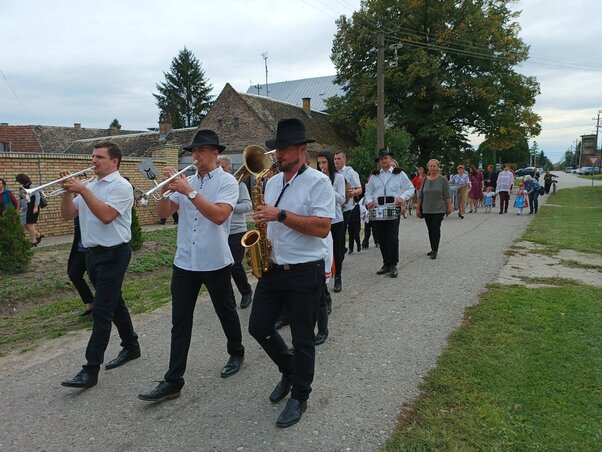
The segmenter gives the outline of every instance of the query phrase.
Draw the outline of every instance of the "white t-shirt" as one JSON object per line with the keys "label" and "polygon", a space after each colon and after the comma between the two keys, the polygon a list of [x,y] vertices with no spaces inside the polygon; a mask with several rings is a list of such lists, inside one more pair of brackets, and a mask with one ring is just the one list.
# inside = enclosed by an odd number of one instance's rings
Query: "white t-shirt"
{"label": "white t-shirt", "polygon": [[[190,271],[211,271],[223,268],[233,263],[233,259],[228,243],[231,216],[223,223],[219,225],[206,218],[194,205],[188,197],[177,192],[170,196],[170,200],[179,205],[179,216],[177,240],[177,248],[174,263],[178,268]],[[231,205],[233,209],[236,206],[239,194],[239,187],[235,178],[218,166],[216,169],[207,174],[203,178],[199,177],[193,179],[189,185],[211,203],[222,203]]]}
{"label": "white t-shirt", "polygon": [[[278,208],[303,216],[317,216],[331,219],[335,217],[334,206],[334,191],[329,178],[323,173],[308,166],[302,174],[296,174],[285,186],[283,173],[279,173],[268,180],[265,191],[265,203],[274,206],[279,198]],[[303,263],[326,259],[328,252],[326,240],[321,238],[300,233],[277,221],[268,222],[268,237],[272,245],[271,259],[276,264],[282,265]]]}
{"label": "white t-shirt", "polygon": [[[346,182],[349,183],[351,189],[356,189],[361,187],[360,179],[358,174],[352,167],[348,166],[344,166],[339,172],[343,175]],[[354,205],[354,201],[353,197],[347,201],[343,207],[343,212],[345,212],[353,209]]]}
{"label": "white t-shirt", "polygon": [[335,217],[332,221],[332,224],[336,224],[343,221],[343,212],[342,207],[345,203],[345,180],[341,173],[335,173],[335,179],[333,184],[332,184],[334,192],[335,198]]}
{"label": "white t-shirt", "polygon": [[133,204],[133,189],[130,183],[121,176],[120,172],[116,171],[87,185],[88,189],[100,200],[116,210],[119,214],[115,220],[108,224],[104,224],[100,219],[93,214],[82,197],[78,195],[74,199],[74,205],[78,212],[82,237],[82,245],[87,248],[98,246],[110,247],[130,242],[131,238],[131,211]]}

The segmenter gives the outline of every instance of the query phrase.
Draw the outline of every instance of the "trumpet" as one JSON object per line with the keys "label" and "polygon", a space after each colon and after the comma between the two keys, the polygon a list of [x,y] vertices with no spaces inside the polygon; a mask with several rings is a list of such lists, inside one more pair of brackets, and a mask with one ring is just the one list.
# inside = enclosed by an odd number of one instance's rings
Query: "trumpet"
{"label": "trumpet", "polygon": [[157,201],[168,198],[174,193],[172,190],[168,190],[161,194],[156,192],[167,186],[176,179],[191,169],[195,169],[195,174],[191,175],[187,177],[188,182],[190,182],[198,175],[198,171],[196,168],[197,161],[196,160],[190,165],[189,165],[180,171],[174,174],[160,183],[156,184],[153,188],[146,192],[137,192],[135,196],[138,201],[144,206],[148,206],[148,201],[151,196]]}
{"label": "trumpet", "polygon": [[[42,185],[28,189],[23,187],[20,189],[27,201],[29,201],[32,195],[38,192],[43,192],[48,188],[54,185],[60,184],[65,181],[69,179],[83,175],[85,177],[87,172],[94,172],[94,166],[88,168],[75,173],[69,174],[68,175]],[[61,195],[67,191],[67,190],[61,187],[54,190],[50,192],[44,194],[48,197],[55,197]],[[88,184],[96,179],[96,175],[90,178],[83,181],[86,184]]]}

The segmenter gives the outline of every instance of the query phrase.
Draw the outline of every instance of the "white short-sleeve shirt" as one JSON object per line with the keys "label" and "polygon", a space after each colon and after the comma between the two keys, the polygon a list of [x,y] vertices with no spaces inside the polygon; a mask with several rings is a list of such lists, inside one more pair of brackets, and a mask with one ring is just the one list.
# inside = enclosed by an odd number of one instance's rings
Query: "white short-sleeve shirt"
{"label": "white short-sleeve shirt", "polygon": [[[174,261],[174,265],[182,269],[190,271],[211,271],[220,269],[232,264],[233,260],[228,243],[231,216],[223,223],[219,225],[209,220],[198,210],[187,196],[176,192],[170,196],[170,200],[177,204],[179,213],[177,241],[177,249]],[[233,210],[237,203],[239,192],[238,184],[235,178],[219,166],[214,170],[202,177],[196,177],[190,183],[191,187],[211,203],[222,203],[231,205]]]}
{"label": "white short-sleeve shirt", "polygon": [[[269,179],[266,185],[265,194],[265,202],[269,205],[275,205],[281,193],[277,208],[285,210],[303,216],[315,216],[333,219],[335,215],[334,208],[334,191],[329,178],[323,173],[307,166],[304,172],[296,175],[288,182],[288,186],[285,190],[284,174],[280,173]],[[272,245],[271,259],[277,265],[304,263],[327,258],[328,250],[326,240],[321,238],[300,233],[277,221],[268,222],[268,237]]]}
{"label": "white short-sleeve shirt", "polygon": [[[349,183],[351,189],[356,189],[361,187],[360,179],[358,174],[352,167],[348,166],[344,166],[339,173],[343,175],[345,182]],[[343,212],[345,212],[353,209],[354,205],[354,201],[353,197],[347,201],[343,207]]]}
{"label": "white short-sleeve shirt", "polygon": [[345,203],[345,180],[341,173],[335,173],[334,183],[332,184],[334,192],[335,198],[335,217],[332,221],[332,225],[343,221],[343,212],[342,207]]}
{"label": "white short-sleeve shirt", "polygon": [[82,237],[82,243],[85,248],[100,246],[109,247],[131,242],[131,211],[133,204],[133,190],[131,184],[116,171],[87,185],[88,189],[100,200],[116,210],[119,214],[115,220],[108,224],[104,224],[100,219],[93,214],[82,197],[78,195],[74,199],[74,205],[78,212]]}
{"label": "white short-sleeve shirt", "polygon": [[379,197],[393,197],[397,199],[402,199],[407,202],[415,193],[415,188],[405,173],[401,171],[396,174],[393,173],[393,168],[391,166],[387,172],[381,169],[378,173],[371,176],[366,186],[366,203],[372,202],[376,204]]}

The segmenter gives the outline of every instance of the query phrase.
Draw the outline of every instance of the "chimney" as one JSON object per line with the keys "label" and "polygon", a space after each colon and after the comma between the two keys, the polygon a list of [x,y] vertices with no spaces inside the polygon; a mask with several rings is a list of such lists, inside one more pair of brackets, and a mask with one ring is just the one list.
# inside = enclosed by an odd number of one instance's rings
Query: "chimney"
{"label": "chimney", "polygon": [[159,119],[159,130],[160,138],[163,139],[167,136],[172,129],[172,124],[171,119],[169,113],[165,112],[161,112]]}
{"label": "chimney", "polygon": [[302,107],[307,116],[311,117],[311,98],[307,97],[303,97],[305,98],[302,98],[303,107]]}
{"label": "chimney", "polygon": [[81,129],[81,123],[74,123],[74,129],[78,130]]}

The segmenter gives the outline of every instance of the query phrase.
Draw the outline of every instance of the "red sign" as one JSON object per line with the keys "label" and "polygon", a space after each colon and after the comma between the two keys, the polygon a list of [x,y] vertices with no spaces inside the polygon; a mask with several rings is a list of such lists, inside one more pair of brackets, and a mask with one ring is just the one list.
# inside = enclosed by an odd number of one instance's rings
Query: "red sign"
{"label": "red sign", "polygon": [[592,166],[596,166],[597,162],[598,162],[599,158],[598,156],[591,156],[589,157],[588,157],[592,165]]}

